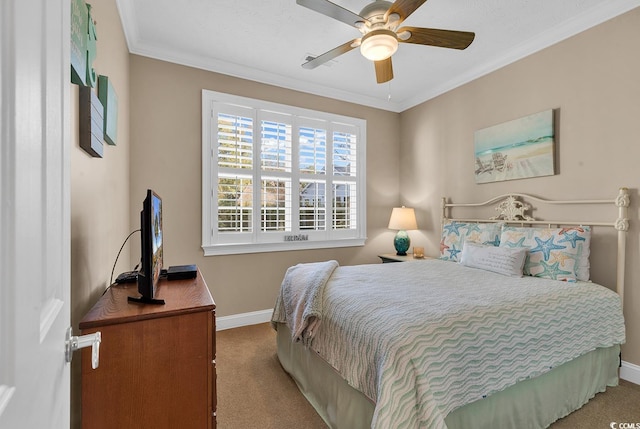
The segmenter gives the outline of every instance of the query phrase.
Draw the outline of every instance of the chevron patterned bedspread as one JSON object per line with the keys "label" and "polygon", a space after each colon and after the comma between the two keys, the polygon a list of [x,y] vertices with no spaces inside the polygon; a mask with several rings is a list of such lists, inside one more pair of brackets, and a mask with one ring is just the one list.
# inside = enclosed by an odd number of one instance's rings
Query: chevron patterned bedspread
{"label": "chevron patterned bedspread", "polygon": [[535,377],[596,348],[625,343],[625,331],[619,296],[605,287],[590,283],[568,283],[531,277],[511,278],[445,261],[428,260],[420,262],[337,267],[326,285],[323,297],[323,320],[311,347],[340,373],[348,383],[375,401],[376,406],[371,427],[377,429],[400,428],[446,428],[444,418],[454,409],[506,388],[522,380]]}

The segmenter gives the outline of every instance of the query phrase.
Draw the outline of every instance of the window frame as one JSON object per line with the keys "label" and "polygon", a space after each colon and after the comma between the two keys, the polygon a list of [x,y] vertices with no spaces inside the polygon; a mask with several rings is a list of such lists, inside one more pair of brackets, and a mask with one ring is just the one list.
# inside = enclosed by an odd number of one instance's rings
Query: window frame
{"label": "window frame", "polygon": [[[345,247],[364,246],[366,239],[366,120],[276,103],[203,89],[202,94],[202,246],[205,256]],[[218,179],[217,152],[217,112],[227,113],[237,108],[284,115],[292,118],[292,168],[291,175],[292,201],[291,209],[295,227],[290,232],[272,231],[263,232],[254,230],[250,233],[227,233],[221,241],[217,231],[217,195]],[[334,133],[350,129],[356,136],[356,176],[343,176],[332,173],[325,176],[301,174],[297,157],[299,150],[299,128],[315,123],[327,125],[327,141],[326,166],[333,166],[333,145]],[[299,230],[299,192],[294,191],[303,175],[305,180],[324,179],[326,183],[325,196],[325,231]],[[332,229],[333,215],[329,201],[333,196],[333,191],[328,186],[343,183],[342,177],[355,184],[356,190],[356,229]],[[259,170],[252,177],[264,177],[259,163],[261,146],[260,125],[254,112],[254,144],[253,169]],[[229,242],[229,236],[244,234],[244,242]],[[232,106],[225,111],[214,109],[218,105]],[[253,206],[253,214],[259,217],[260,207]],[[259,183],[253,182],[254,191],[261,188]],[[265,176],[273,176],[268,170]],[[288,242],[287,236],[294,238]]]}

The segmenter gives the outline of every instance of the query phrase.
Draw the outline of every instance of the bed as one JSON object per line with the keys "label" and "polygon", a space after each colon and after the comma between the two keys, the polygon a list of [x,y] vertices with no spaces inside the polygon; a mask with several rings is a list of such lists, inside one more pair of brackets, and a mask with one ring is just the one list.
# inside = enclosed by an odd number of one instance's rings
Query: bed
{"label": "bed", "polygon": [[[414,263],[340,266],[334,261],[298,265],[287,270],[271,321],[277,331],[278,356],[283,367],[294,379],[301,391],[331,428],[481,428],[514,427],[543,428],[577,409],[608,386],[617,386],[620,348],[625,338],[623,313],[625,243],[628,220],[629,192],[622,187],[614,200],[551,201],[524,194],[503,195],[482,203],[462,204],[443,201],[441,258]],[[590,242],[595,229],[616,230],[616,292],[589,280]],[[531,210],[530,200],[539,205],[579,207],[609,205],[617,208],[617,216],[614,222],[536,220],[527,213]],[[452,209],[460,210],[485,208],[497,203],[498,215],[489,220],[451,216]]]}

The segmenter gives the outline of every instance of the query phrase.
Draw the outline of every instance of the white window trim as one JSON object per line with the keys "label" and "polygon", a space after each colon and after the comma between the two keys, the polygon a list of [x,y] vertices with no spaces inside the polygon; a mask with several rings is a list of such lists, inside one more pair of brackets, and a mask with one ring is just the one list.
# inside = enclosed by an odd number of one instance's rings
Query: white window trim
{"label": "white window trim", "polygon": [[[366,120],[317,111],[207,90],[202,90],[202,246],[205,256],[283,251],[364,246],[366,239]],[[289,113],[297,116],[318,119],[336,123],[345,123],[357,127],[359,131],[358,136],[356,178],[358,190],[356,200],[358,226],[355,234],[345,237],[344,231],[334,230],[328,239],[316,239],[313,231],[299,233],[310,236],[308,241],[255,242],[236,244],[214,242],[215,211],[213,197],[217,179],[214,175],[214,150],[212,136],[213,102],[220,102],[258,109]],[[327,226],[331,221],[331,214],[327,212]],[[299,232],[294,231],[289,234],[295,235]]]}

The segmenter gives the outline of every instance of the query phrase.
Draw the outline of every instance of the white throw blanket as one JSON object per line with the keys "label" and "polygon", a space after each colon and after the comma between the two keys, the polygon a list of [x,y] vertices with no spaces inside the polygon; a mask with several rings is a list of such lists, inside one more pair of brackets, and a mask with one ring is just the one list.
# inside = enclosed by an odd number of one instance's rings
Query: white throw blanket
{"label": "white throw blanket", "polygon": [[298,264],[289,268],[286,273],[282,283],[280,293],[276,301],[271,321],[276,328],[276,322],[286,323],[291,331],[293,341],[302,343],[308,347],[311,343],[316,331],[322,321],[322,299],[324,287],[334,271],[338,266],[338,262],[333,260],[323,262]]}

